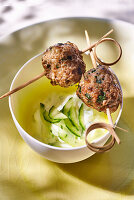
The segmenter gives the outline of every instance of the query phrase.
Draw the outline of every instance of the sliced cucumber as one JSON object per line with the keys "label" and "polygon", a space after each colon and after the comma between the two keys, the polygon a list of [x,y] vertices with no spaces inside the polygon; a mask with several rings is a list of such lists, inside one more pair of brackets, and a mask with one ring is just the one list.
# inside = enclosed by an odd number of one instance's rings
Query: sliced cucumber
{"label": "sliced cucumber", "polygon": [[62,128],[60,132],[59,130],[59,134],[58,134],[60,139],[64,141],[66,143],[73,146],[75,145],[75,139],[76,141],[75,135],[70,134],[70,132],[67,132],[66,128],[64,126],[63,130]]}
{"label": "sliced cucumber", "polygon": [[50,123],[57,123],[61,121],[61,119],[52,119],[49,117],[49,113],[45,110],[44,109],[43,115],[44,119]]}
{"label": "sliced cucumber", "polygon": [[61,140],[68,144],[72,146],[75,146],[75,141],[76,143],[77,137],[76,136],[70,133],[70,132],[65,125],[64,121],[59,123],[58,124],[53,126],[52,132],[54,132],[53,135],[56,131],[56,133]]}
{"label": "sliced cucumber", "polygon": [[71,97],[64,106],[62,110],[63,114],[66,114],[64,115],[68,116],[68,112],[70,108],[73,104],[73,97]]}
{"label": "sliced cucumber", "polygon": [[54,106],[52,106],[49,111],[49,117],[52,119],[58,120],[61,119],[65,119],[68,117],[61,112]]}
{"label": "sliced cucumber", "polygon": [[75,126],[78,131],[79,131],[79,124],[77,112],[75,107],[73,106],[72,105],[68,113],[68,116],[73,125]]}
{"label": "sliced cucumber", "polygon": [[60,119],[52,119],[49,117],[49,113],[45,110],[45,105],[41,103],[40,104],[40,113],[42,121],[46,120],[47,122],[52,123],[57,123],[61,121]]}
{"label": "sliced cucumber", "polygon": [[40,103],[40,117],[43,123],[44,123],[44,119],[43,114],[45,107],[46,106],[42,103]]}
{"label": "sliced cucumber", "polygon": [[69,119],[65,119],[64,122],[65,120],[65,124],[69,131],[73,134],[79,137],[81,136],[81,132],[77,130],[75,126],[73,125]]}
{"label": "sliced cucumber", "polygon": [[83,130],[85,130],[84,117],[84,104],[82,103],[79,109],[78,120],[79,118],[79,123],[81,126]]}
{"label": "sliced cucumber", "polygon": [[[81,132],[78,130],[77,129],[70,120],[71,119],[64,119],[65,124],[69,131],[73,134],[79,137],[81,136]],[[70,109],[73,105],[73,97],[71,97],[64,106],[62,110],[63,114],[65,114],[68,118],[69,111]]]}

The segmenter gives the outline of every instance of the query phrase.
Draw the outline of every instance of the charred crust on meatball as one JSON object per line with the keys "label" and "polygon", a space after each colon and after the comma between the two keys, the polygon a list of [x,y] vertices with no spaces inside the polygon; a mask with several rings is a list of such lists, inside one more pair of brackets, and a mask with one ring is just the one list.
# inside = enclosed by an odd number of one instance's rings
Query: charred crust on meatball
{"label": "charred crust on meatball", "polygon": [[51,46],[43,53],[42,60],[42,64],[47,78],[51,80],[51,84],[54,85],[59,85],[62,87],[68,87],[73,85],[79,82],[83,73],[85,73],[85,69],[86,67],[81,54],[77,46],[74,44],[70,42],[65,42],[67,43],[58,43],[53,46]]}
{"label": "charred crust on meatball", "polygon": [[[92,107],[100,112],[102,112],[100,111],[106,112],[106,109],[109,108],[111,113],[116,111],[118,107],[122,100],[122,95],[120,87],[116,77],[110,70],[108,67],[102,66],[98,66],[95,70],[95,68],[88,70],[90,71],[85,72],[78,86],[76,93],[78,96],[87,106]],[[81,87],[81,91],[80,89]]]}

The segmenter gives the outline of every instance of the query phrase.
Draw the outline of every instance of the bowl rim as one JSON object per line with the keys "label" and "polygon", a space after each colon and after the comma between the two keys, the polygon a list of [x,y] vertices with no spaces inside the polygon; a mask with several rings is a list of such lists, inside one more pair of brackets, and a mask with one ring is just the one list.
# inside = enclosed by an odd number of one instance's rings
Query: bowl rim
{"label": "bowl rim", "polygon": [[[33,137],[23,129],[17,120],[13,111],[12,106],[11,100],[11,96],[9,96],[9,107],[12,117],[14,121],[22,132],[26,135],[32,140],[40,145],[51,149],[67,151],[73,150],[77,150],[87,148],[87,145],[84,145],[76,147],[64,147],[66,148],[52,146],[42,142],[38,140]],[[88,17],[65,17],[61,18],[58,18],[42,21],[38,23],[38,22],[28,26],[24,27],[21,28],[16,31],[14,31],[4,36],[5,37],[10,35],[11,34],[24,29],[35,25],[40,24],[44,22],[47,22],[59,20],[63,20],[80,19],[95,20],[109,22],[117,22],[126,24],[133,25],[133,24],[119,20],[113,19],[102,18]],[[30,62],[34,59],[42,55],[43,52],[42,52],[38,54],[29,59],[28,61],[24,63],[22,67],[19,69],[14,77],[10,86],[10,90],[12,90],[12,88],[16,79],[20,73],[27,65]],[[118,122],[121,116],[123,105],[123,94],[122,97],[122,102],[120,106],[121,106],[115,123],[114,126],[117,125]],[[110,136],[110,133],[108,131],[105,135],[100,138],[95,140],[94,143],[97,144],[97,143],[102,141],[109,136]],[[119,81],[117,75],[112,71],[115,75],[120,86],[122,92],[122,89]],[[2,36],[0,39],[0,41],[2,37],[3,38]]]}

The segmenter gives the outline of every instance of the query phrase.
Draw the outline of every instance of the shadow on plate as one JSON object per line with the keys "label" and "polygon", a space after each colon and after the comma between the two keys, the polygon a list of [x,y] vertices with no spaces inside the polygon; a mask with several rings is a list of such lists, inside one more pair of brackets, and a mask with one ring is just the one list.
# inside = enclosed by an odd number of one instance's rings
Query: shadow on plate
{"label": "shadow on plate", "polygon": [[79,179],[88,183],[104,189],[119,193],[124,193],[129,195],[133,195],[134,193],[134,189],[132,191],[132,187],[134,188],[134,182],[132,181],[134,172],[134,131],[130,130],[126,124],[124,122],[123,116],[125,115],[126,111],[130,114],[130,119],[131,117],[131,112],[132,114],[134,110],[132,106],[134,102],[134,98],[128,98],[124,100],[124,107],[123,114],[118,125],[123,128],[127,129],[129,132],[127,133],[120,131],[116,129],[116,131],[119,136],[121,140],[121,145],[117,145],[117,143],[113,148],[113,149],[106,153],[100,154],[96,154],[88,159],[85,160],[77,163],[71,164],[57,164],[58,167],[67,173]]}

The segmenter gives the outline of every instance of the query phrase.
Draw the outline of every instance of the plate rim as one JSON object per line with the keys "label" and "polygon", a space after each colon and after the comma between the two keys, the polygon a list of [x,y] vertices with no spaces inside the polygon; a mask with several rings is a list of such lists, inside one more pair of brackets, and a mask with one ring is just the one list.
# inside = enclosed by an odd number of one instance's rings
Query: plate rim
{"label": "plate rim", "polygon": [[51,22],[59,20],[74,19],[84,19],[93,20],[102,21],[111,22],[115,22],[129,25],[130,26],[134,26],[134,24],[132,22],[128,22],[123,20],[117,19],[98,17],[82,16],[68,16],[66,17],[61,17],[49,19],[43,20],[39,20],[38,22],[34,22],[30,24],[20,27],[15,30],[12,30],[10,33],[10,31],[5,34],[2,36],[0,36],[0,41],[6,37],[10,36],[10,35],[22,30],[27,29],[25,28],[29,28],[36,25],[45,23],[46,22]]}

